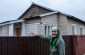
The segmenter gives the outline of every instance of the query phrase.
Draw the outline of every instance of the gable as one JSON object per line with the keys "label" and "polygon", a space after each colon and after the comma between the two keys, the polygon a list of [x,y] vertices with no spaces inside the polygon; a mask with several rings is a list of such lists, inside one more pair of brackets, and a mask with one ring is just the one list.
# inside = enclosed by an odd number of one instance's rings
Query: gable
{"label": "gable", "polygon": [[29,7],[31,8],[29,8],[17,19],[20,19],[32,17],[36,15],[45,14],[43,13],[53,12],[53,11],[44,7],[34,4],[33,4]]}

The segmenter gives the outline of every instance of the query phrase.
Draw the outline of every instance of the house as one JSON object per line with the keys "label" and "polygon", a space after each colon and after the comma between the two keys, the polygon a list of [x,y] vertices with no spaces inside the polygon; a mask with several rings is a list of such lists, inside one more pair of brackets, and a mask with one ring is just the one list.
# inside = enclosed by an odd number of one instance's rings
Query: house
{"label": "house", "polygon": [[85,35],[85,21],[81,20],[80,19],[75,17],[71,15],[66,14],[59,11],[54,10],[40,5],[35,3],[32,3],[30,7],[16,20],[8,21],[0,23],[0,36],[24,36],[37,35],[35,34],[39,35],[50,36],[51,34],[51,28],[54,26],[59,27],[61,32],[59,33],[62,35]]}

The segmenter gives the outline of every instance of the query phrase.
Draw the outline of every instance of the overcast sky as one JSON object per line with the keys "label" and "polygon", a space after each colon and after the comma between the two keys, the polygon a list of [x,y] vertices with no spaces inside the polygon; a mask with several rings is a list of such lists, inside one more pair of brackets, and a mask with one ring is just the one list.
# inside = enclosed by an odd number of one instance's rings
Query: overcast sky
{"label": "overcast sky", "polygon": [[0,0],[0,22],[2,22],[10,20],[14,20],[18,18],[31,4],[31,2],[34,2],[43,6],[44,6],[57,10],[62,12],[68,14],[72,15],[80,19],[85,21],[85,5],[84,7],[85,0]]}

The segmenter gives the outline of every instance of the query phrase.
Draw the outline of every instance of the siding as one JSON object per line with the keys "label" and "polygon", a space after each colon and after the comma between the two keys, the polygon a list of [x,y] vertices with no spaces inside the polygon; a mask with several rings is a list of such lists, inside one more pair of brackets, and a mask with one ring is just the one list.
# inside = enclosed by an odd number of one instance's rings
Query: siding
{"label": "siding", "polygon": [[[80,26],[81,26],[85,27],[85,24],[79,22],[74,20],[72,20],[66,16],[61,14],[57,15],[58,14],[53,14],[51,15],[46,16],[40,18],[42,19],[37,19],[26,21],[26,34],[29,34],[27,33],[31,31],[30,27],[31,28],[32,28],[36,27],[35,31],[36,29],[37,31],[36,30],[37,34],[44,35],[45,33],[45,25],[52,25],[57,27],[58,25],[59,24],[60,32],[61,30],[60,34],[63,35],[72,35],[72,30],[71,26],[72,24],[76,24],[77,26],[77,35],[80,35]],[[35,25],[32,23],[41,23],[39,25]],[[85,33],[85,28],[84,30],[84,35]],[[32,27],[30,26],[33,25]],[[32,25],[29,25],[30,24]],[[38,28],[38,29],[37,30],[37,28]],[[28,29],[29,29],[29,30],[28,31]],[[59,22],[59,23],[58,23],[58,22]]]}
{"label": "siding", "polygon": [[34,19],[26,21],[26,31],[25,29],[26,33],[25,32],[26,36],[30,36],[35,34],[32,33],[40,34],[39,30],[40,32],[40,25],[41,19]]}
{"label": "siding", "polygon": [[[82,26],[85,27],[85,24],[79,22],[74,20],[72,20],[66,16],[60,14],[58,17],[59,17],[59,27],[60,27],[60,31],[62,32],[60,33],[61,35],[72,35],[72,24],[76,24],[77,25],[77,28],[76,27],[77,31],[76,31],[77,32],[76,34],[78,35],[80,35],[80,26]],[[84,33],[85,33],[85,29],[84,29]],[[84,35],[85,35],[85,34]]]}
{"label": "siding", "polygon": [[6,25],[2,26],[2,36],[8,36],[9,34],[9,25]]}
{"label": "siding", "polygon": [[57,26],[56,27],[58,26],[58,22],[56,21],[58,21],[57,16],[57,14],[53,14],[51,15],[45,16],[41,18],[41,24],[42,22],[41,26],[41,30],[40,28],[41,32],[41,35],[45,35],[45,25]]}
{"label": "siding", "polygon": [[[78,25],[77,26],[76,30],[77,28],[77,35],[80,35],[80,26],[81,26],[85,27],[85,24],[79,22],[74,20],[71,20],[69,17],[68,20],[68,31],[70,36],[72,33],[71,29],[72,30],[71,26],[72,27],[71,25],[74,24]],[[84,32],[85,34],[85,29]]]}
{"label": "siding", "polygon": [[31,24],[36,23],[40,23],[40,20],[42,19],[33,19],[26,21],[26,24]]}
{"label": "siding", "polygon": [[[44,35],[45,34],[45,25],[53,25],[53,26],[58,26],[58,22],[57,21],[59,21],[57,20],[57,14],[49,15],[48,16],[41,17],[41,19],[34,19],[34,20],[29,20],[29,21],[26,21],[26,33],[27,35],[30,35],[29,32],[32,31],[32,32],[35,31],[37,34]],[[34,30],[32,31],[32,30]]]}
{"label": "siding", "polygon": [[35,5],[32,5],[26,12],[23,16],[19,17],[22,18],[30,18],[28,17],[38,15],[50,12],[53,12],[50,10],[48,10],[39,6]]}
{"label": "siding", "polygon": [[57,14],[53,14],[51,15],[45,16],[41,18],[41,22],[44,24],[48,24],[56,26],[58,26],[58,23],[57,20],[58,22],[57,18]]}
{"label": "siding", "polygon": [[34,35],[39,34],[38,30],[40,29],[39,25],[40,27],[39,23],[34,23],[32,24],[26,24],[26,34],[27,36],[31,36]]}
{"label": "siding", "polygon": [[9,36],[14,36],[14,24],[9,24]]}
{"label": "siding", "polygon": [[59,22],[59,27],[61,32],[59,33],[62,35],[68,35],[68,24],[67,17],[61,14],[59,16],[58,14]]}

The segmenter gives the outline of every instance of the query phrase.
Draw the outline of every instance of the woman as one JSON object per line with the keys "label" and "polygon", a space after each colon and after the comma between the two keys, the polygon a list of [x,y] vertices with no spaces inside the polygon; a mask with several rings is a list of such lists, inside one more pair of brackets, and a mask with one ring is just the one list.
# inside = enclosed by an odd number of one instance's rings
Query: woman
{"label": "woman", "polygon": [[62,38],[61,36],[60,38],[60,32],[59,28],[53,27],[52,30],[52,38],[50,40],[50,55],[65,55],[65,43],[63,39]]}
{"label": "woman", "polygon": [[41,38],[45,40],[48,40],[46,39],[50,40],[50,55],[65,55],[65,43],[63,39],[62,38],[61,36],[60,38],[60,32],[59,28],[55,27],[53,27],[52,30],[52,37],[50,38],[43,37],[45,38],[41,37]]}

